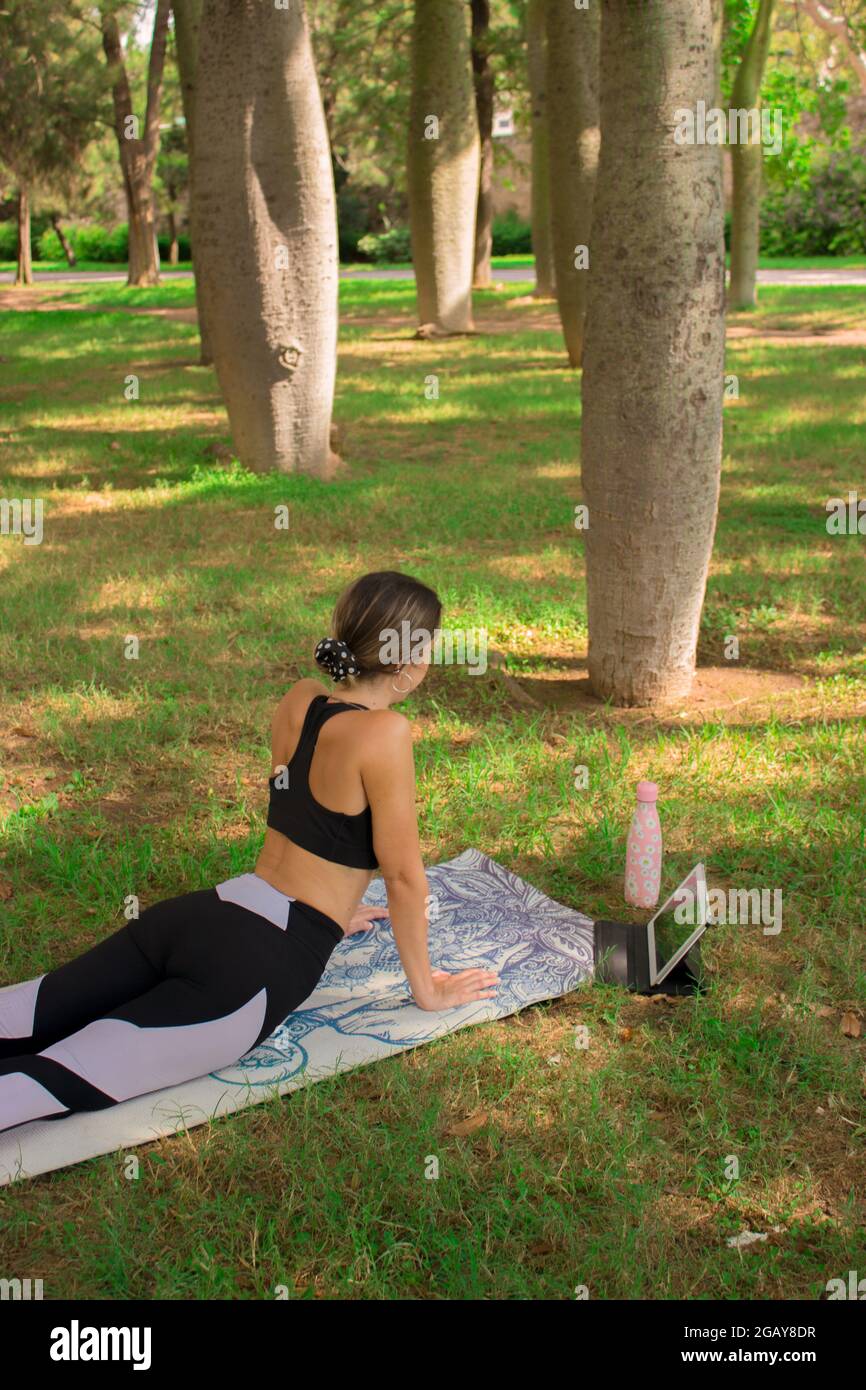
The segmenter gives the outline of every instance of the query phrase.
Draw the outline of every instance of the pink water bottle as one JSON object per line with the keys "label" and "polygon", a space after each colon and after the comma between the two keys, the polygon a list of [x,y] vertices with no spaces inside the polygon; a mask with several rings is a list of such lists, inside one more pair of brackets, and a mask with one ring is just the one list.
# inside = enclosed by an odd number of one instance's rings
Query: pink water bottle
{"label": "pink water bottle", "polygon": [[660,823],[656,806],[658,787],[654,782],[642,781],[637,784],[637,803],[627,840],[625,883],[625,898],[627,903],[637,908],[652,908],[657,904],[660,890],[662,841]]}

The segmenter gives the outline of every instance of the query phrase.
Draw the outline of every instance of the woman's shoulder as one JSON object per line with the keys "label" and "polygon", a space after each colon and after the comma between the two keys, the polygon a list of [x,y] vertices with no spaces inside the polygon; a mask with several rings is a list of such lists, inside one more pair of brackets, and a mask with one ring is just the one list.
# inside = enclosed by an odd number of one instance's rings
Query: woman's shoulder
{"label": "woman's shoulder", "polygon": [[314,697],[321,695],[328,695],[328,690],[321,682],[313,678],[303,678],[290,687],[282,697],[276,707],[273,718],[274,729],[283,727],[287,721],[292,722],[298,714],[306,710]]}
{"label": "woman's shoulder", "polygon": [[329,689],[319,680],[315,678],[302,678],[293,684],[286,693],[284,699],[294,704],[304,704],[309,702],[311,698],[321,694],[330,695]]}

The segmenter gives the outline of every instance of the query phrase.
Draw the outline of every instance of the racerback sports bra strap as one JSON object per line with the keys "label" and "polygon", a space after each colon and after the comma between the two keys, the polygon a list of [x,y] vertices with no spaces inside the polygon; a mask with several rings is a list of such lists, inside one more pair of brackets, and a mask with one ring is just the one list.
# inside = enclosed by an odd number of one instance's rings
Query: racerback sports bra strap
{"label": "racerback sports bra strap", "polygon": [[295,751],[288,765],[288,785],[277,787],[275,775],[269,779],[270,794],[267,824],[301,847],[327,860],[358,868],[373,869],[379,867],[373,847],[372,814],[369,806],[359,813],[349,814],[331,810],[315,800],[309,786],[309,771],[321,728],[330,718],[346,709],[364,710],[368,707],[344,701],[330,702],[326,694],[313,697],[307,709]]}

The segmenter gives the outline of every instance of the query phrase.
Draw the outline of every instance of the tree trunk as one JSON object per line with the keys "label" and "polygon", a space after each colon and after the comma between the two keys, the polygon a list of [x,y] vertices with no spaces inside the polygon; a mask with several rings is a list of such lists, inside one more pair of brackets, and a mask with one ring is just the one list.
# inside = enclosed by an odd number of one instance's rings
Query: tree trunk
{"label": "tree trunk", "polygon": [[601,144],[592,231],[592,255],[583,382],[582,485],[588,512],[586,551],[590,678],[595,694],[618,705],[645,705],[688,695],[693,679],[697,639],[717,512],[721,458],[724,343],[724,266],[721,146],[678,143],[672,138],[677,109],[712,103],[715,77],[711,0],[642,0],[641,4],[604,0],[601,43]]}
{"label": "tree trunk", "polygon": [[73,247],[66,236],[57,213],[50,213],[50,219],[51,225],[57,236],[68,264],[72,269],[77,265],[77,259]]}
{"label": "tree trunk", "polygon": [[196,200],[192,186],[192,174],[194,166],[196,73],[198,57],[198,37],[203,0],[174,0],[173,4],[176,50],[187,139],[188,166],[190,171],[189,186],[190,232],[200,344],[200,364],[209,366],[213,360],[205,314],[205,308],[200,291],[196,260],[195,229]]}
{"label": "tree trunk", "polygon": [[475,218],[479,183],[480,146],[472,77],[465,0],[415,0],[411,50],[412,84],[410,103],[407,179],[413,261],[415,272],[420,330],[423,336],[465,332],[473,330],[471,292],[473,271]]}
{"label": "tree trunk", "polygon": [[128,284],[138,286],[159,284],[159,264],[152,185],[159,144],[159,109],[170,7],[169,0],[158,0],[148,67],[147,102],[143,136],[135,134],[136,122],[117,21],[113,11],[104,11],[101,16],[103,47],[111,76],[115,128],[128,212],[129,244]]}
{"label": "tree trunk", "polygon": [[[763,150],[758,127],[758,139],[753,142],[734,141],[730,146],[732,176],[731,263],[728,301],[731,308],[747,308],[755,305],[760,236],[760,206],[762,186]],[[754,110],[760,113],[760,90],[771,38],[771,22],[775,0],[759,0],[759,7],[738,68],[731,95],[731,111]]]}
{"label": "tree trunk", "polygon": [[179,252],[176,215],[173,207],[169,207],[167,214],[167,218],[169,230],[169,238],[170,242],[169,251],[169,262],[172,266],[176,266],[179,261]]}
{"label": "tree trunk", "polygon": [[336,367],[338,268],[336,209],[329,145],[305,11],[296,0],[286,9],[261,6],[259,0],[206,0],[200,27],[195,129],[219,134],[195,143],[192,179],[197,272],[216,368],[238,456],[247,468],[329,476],[338,462],[330,452],[329,439]]}
{"label": "tree trunk", "polygon": [[725,13],[725,0],[713,0],[712,15],[715,70],[714,87],[714,106],[718,109],[722,109],[722,67]]}
{"label": "tree trunk", "polygon": [[552,247],[549,169],[549,137],[547,107],[547,45],[544,0],[529,0],[527,15],[527,44],[531,115],[531,223],[536,282],[533,294],[539,298],[552,298],[555,294],[555,278]]}
{"label": "tree trunk", "polygon": [[29,193],[24,186],[20,184],[18,192],[18,209],[17,228],[18,232],[16,286],[28,286],[33,284],[31,241],[31,227]]}
{"label": "tree trunk", "polygon": [[488,52],[490,12],[490,0],[471,0],[472,30],[471,54],[480,145],[480,166],[475,235],[473,287],[488,288],[492,285],[491,268],[493,212],[493,171],[494,151],[493,142],[494,78]]}
{"label": "tree trunk", "polygon": [[558,306],[569,360],[572,367],[581,366],[589,269],[586,257],[595,253],[589,251],[593,196],[599,149],[598,73],[600,16],[598,0],[591,0],[587,9],[576,9],[572,3],[551,5],[547,12],[548,63],[547,89],[548,109],[551,223]]}

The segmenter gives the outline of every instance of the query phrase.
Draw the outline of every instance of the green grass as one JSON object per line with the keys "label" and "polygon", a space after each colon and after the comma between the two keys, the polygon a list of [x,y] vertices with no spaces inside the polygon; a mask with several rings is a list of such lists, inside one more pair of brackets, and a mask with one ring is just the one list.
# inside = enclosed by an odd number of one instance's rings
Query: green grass
{"label": "green grass", "polygon": [[[249,868],[262,837],[271,708],[293,678],[313,672],[312,652],[340,586],[362,570],[396,565],[437,585],[450,626],[485,626],[539,706],[521,707],[495,679],[435,668],[416,699],[419,814],[427,863],[476,845],[558,898],[594,915],[620,911],[624,840],[637,779],[659,781],[668,885],[702,857],[715,884],[784,889],[784,931],[772,938],[751,927],[719,929],[707,950],[714,985],[705,998],[652,1005],[601,987],[477,1028],[140,1150],[141,1178],[129,1182],[119,1154],[0,1191],[0,1269],[44,1278],[46,1297],[269,1297],[283,1283],[299,1298],[570,1298],[581,1283],[597,1298],[817,1298],[830,1278],[864,1266],[864,1042],[842,1034],[842,1013],[866,1010],[866,961],[862,947],[866,736],[866,538],[827,536],[824,501],[863,486],[862,347],[761,338],[783,326],[811,333],[863,325],[863,289],[762,288],[758,310],[731,320],[756,336],[730,338],[727,370],[739,376],[740,398],[729,402],[718,534],[700,636],[701,667],[729,667],[729,708],[681,706],[659,717],[581,705],[568,682],[586,654],[583,547],[571,521],[579,493],[579,376],[566,370],[554,313],[518,303],[525,286],[477,295],[479,335],[441,343],[411,341],[413,290],[406,282],[344,282],[337,417],[348,471],[331,485],[280,475],[254,476],[205,452],[229,438],[212,371],[197,366],[194,325],[125,308],[191,308],[190,281],[141,293],[118,285],[70,286],[61,297],[82,307],[3,314],[3,496],[45,499],[44,544],[0,538],[2,695],[0,984],[35,976],[121,926],[125,893],[152,902]],[[767,1242],[737,1253],[725,1237],[777,1227]],[[728,634],[741,639],[737,669],[723,659]],[[276,505],[290,506],[290,531],[273,529]],[[589,767],[589,789],[574,791],[574,765]],[[140,637],[139,660],[123,658],[126,634]],[[140,400],[123,398],[128,374],[139,376]],[[440,1158],[439,1181],[423,1178],[428,1154]],[[439,375],[439,400],[424,399],[428,374]],[[589,1050],[575,1048],[576,1025],[589,1028]],[[463,1137],[450,1131],[469,1116],[478,1126]]]}
{"label": "green grass", "polygon": [[[127,262],[111,262],[81,259],[71,269],[65,259],[42,261],[34,259],[32,265],[34,272],[45,273],[51,272],[69,274],[76,274],[80,272],[104,272],[114,274],[127,273],[128,267]],[[162,269],[168,271],[191,271],[191,261],[180,261],[176,266],[172,266],[166,261],[162,261]],[[0,260],[0,271],[15,272],[17,268],[17,260]]]}

